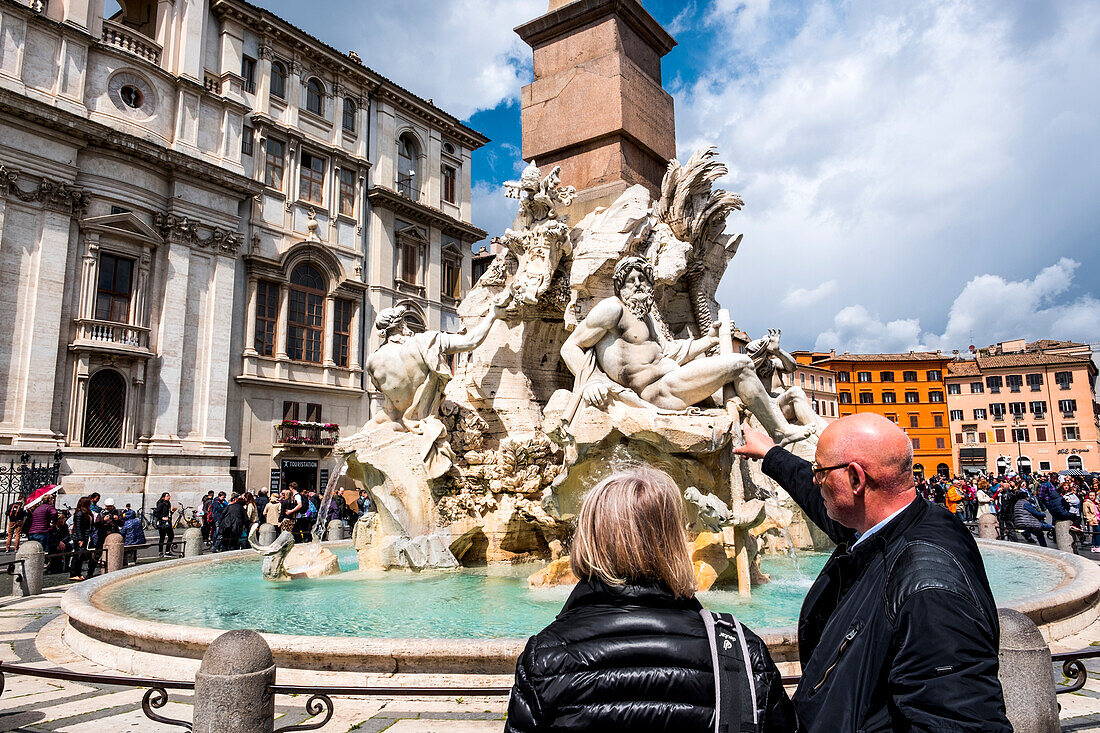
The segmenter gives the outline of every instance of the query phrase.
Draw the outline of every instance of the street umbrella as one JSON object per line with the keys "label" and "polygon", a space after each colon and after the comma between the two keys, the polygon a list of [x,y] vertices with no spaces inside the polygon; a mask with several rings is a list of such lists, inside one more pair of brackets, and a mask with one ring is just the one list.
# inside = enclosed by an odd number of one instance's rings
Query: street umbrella
{"label": "street umbrella", "polygon": [[48,496],[57,493],[62,489],[61,485],[46,485],[36,490],[29,496],[24,505],[25,509],[30,509]]}
{"label": "street umbrella", "polygon": [[1082,469],[1073,468],[1075,469],[1070,469],[1059,471],[1060,475],[1077,477],[1075,476],[1090,476],[1091,473]]}

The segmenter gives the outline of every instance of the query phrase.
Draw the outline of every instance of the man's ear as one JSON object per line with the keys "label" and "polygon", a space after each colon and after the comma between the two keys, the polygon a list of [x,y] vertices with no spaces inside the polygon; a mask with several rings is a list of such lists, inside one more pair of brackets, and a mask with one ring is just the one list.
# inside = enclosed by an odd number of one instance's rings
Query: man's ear
{"label": "man's ear", "polygon": [[854,496],[862,496],[866,489],[868,483],[866,474],[862,467],[857,463],[850,463],[847,469],[847,472]]}

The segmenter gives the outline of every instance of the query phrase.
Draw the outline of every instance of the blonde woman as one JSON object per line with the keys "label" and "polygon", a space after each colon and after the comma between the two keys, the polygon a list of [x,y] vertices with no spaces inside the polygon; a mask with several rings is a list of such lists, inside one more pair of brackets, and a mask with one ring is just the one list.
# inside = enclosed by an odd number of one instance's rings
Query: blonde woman
{"label": "blonde woman", "polygon": [[[555,621],[530,639],[518,662],[505,731],[513,733],[560,730],[583,731],[673,731],[691,733],[717,730],[715,662],[701,603],[695,598],[696,582],[686,543],[680,493],[668,475],[646,467],[605,478],[587,494],[580,512],[571,555],[571,567],[579,581]],[[735,708],[762,732],[795,731],[794,712],[765,644],[747,628],[742,631],[732,645],[744,650],[739,669],[720,674],[724,710]],[[735,721],[730,730],[745,730]]]}

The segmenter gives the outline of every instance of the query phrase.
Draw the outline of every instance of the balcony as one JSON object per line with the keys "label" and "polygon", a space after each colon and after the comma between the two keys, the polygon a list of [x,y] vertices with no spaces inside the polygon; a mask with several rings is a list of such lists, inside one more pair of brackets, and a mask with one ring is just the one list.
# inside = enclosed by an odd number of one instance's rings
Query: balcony
{"label": "balcony", "polygon": [[146,60],[155,65],[159,65],[162,50],[160,45],[151,39],[118,23],[104,19],[103,24],[102,39],[104,43]]}
{"label": "balcony", "polygon": [[79,334],[70,348],[99,351],[103,351],[147,357],[152,355],[149,349],[149,328],[104,320],[90,319],[75,319]]}
{"label": "balcony", "polygon": [[339,439],[339,426],[335,424],[289,420],[285,420],[275,426],[275,437],[273,442],[277,446],[297,446],[313,448],[331,448]]}
{"label": "balcony", "polygon": [[209,91],[217,95],[221,94],[222,83],[220,78],[209,71],[204,71],[204,88]]}

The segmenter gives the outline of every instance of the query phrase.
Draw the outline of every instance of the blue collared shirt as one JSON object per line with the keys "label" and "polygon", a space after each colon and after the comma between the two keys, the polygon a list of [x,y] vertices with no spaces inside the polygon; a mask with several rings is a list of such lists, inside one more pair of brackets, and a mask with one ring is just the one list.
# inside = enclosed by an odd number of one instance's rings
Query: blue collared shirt
{"label": "blue collared shirt", "polygon": [[910,505],[907,505],[899,509],[881,521],[865,532],[859,535],[855,542],[852,545],[852,549],[876,532],[880,530],[893,520]]}

